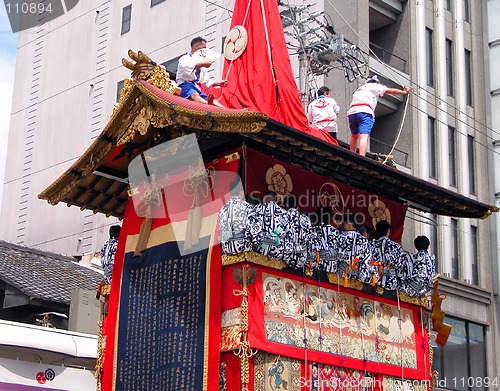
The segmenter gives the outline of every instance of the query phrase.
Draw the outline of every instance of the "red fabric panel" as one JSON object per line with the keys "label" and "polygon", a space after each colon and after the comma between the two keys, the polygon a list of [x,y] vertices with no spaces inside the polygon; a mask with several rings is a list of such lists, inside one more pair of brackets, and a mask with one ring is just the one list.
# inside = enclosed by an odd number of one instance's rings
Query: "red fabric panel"
{"label": "red fabric panel", "polygon": [[[240,359],[235,355],[233,351],[229,351],[221,354],[221,363],[226,363],[226,390],[241,390],[241,372]],[[249,389],[252,390],[252,388]]]}
{"label": "red fabric panel", "polygon": [[373,217],[381,214],[383,220],[390,216],[391,233],[390,238],[400,243],[403,233],[405,216],[407,208],[405,205],[371,194],[340,182],[334,181],[298,167],[273,158],[247,147],[246,160],[245,188],[247,193],[259,199],[266,190],[273,190],[282,197],[292,193],[297,197],[299,209],[305,213],[316,212],[321,205],[320,194],[329,196],[330,205],[334,204],[334,212],[342,214],[350,213],[356,214],[357,222],[364,225],[371,231],[375,231],[374,223],[378,221]]}
{"label": "red fabric panel", "polygon": [[[401,307],[412,309],[414,315],[415,333],[417,349],[417,369],[404,368],[404,370],[399,366],[367,361],[366,363],[362,360],[318,351],[310,349],[306,350],[302,348],[268,341],[265,334],[264,317],[264,306],[262,272],[266,272],[274,275],[296,279],[301,279],[309,284],[314,283],[313,279],[297,276],[292,276],[288,273],[264,267],[250,265],[258,268],[258,276],[256,282],[248,287],[249,311],[249,326],[248,339],[251,347],[268,352],[302,360],[306,357],[308,362],[315,362],[377,373],[381,373],[397,377],[402,375],[406,378],[422,379],[430,374],[424,365],[424,351],[428,351],[426,338],[421,334],[420,307],[400,302]],[[395,305],[396,301],[381,297],[342,287],[338,287],[343,292],[348,293],[390,304]],[[332,289],[334,285],[321,282],[320,287]]]}
{"label": "red fabric panel", "polygon": [[102,390],[113,390],[113,379],[115,350],[116,328],[120,294],[121,280],[125,251],[126,238],[130,234],[139,232],[140,223],[136,216],[132,202],[129,199],[125,212],[125,216],[131,217],[124,219],[122,226],[115,256],[112,278],[111,291],[109,299],[109,305],[107,321],[107,334],[104,365],[102,379]]}
{"label": "red fabric panel", "polygon": [[[115,258],[109,303],[109,314],[107,320],[107,334],[106,347],[102,385],[102,390],[112,390],[114,386],[113,374],[115,370],[115,348],[119,342],[117,340],[118,310],[120,302],[121,281],[124,263],[126,236],[138,234],[144,218],[137,216],[132,200],[129,198],[125,213]],[[214,391],[218,390],[220,348],[220,320],[222,299],[221,294],[221,253],[220,244],[212,247],[211,260],[212,266],[209,271],[211,284],[209,309],[210,313],[209,319],[208,372],[208,391]],[[230,183],[235,180],[235,175],[227,175],[222,177],[214,176],[220,179],[211,192],[210,196],[213,201],[205,206],[203,216],[218,212],[224,202],[224,198],[228,195]],[[222,157],[213,161],[207,162],[205,166],[214,170],[234,173],[238,171],[240,159],[233,160]],[[176,215],[177,222],[186,218],[191,204],[183,205],[182,197],[177,197],[178,207],[185,212]],[[155,218],[153,221],[152,230],[170,223],[172,219],[168,217],[163,219]],[[213,234],[217,236],[217,231]]]}
{"label": "red fabric panel", "polygon": [[236,308],[241,306],[242,296],[238,296],[233,293],[236,290],[240,290],[243,288],[237,284],[234,278],[234,271],[237,266],[241,270],[244,264],[236,264],[238,265],[232,266],[224,267],[222,271],[222,287],[223,291],[222,298],[222,311]]}
{"label": "red fabric panel", "polygon": [[241,24],[248,32],[248,41],[246,49],[242,55],[232,62],[226,59],[224,63],[223,77],[228,79],[229,85],[222,90],[219,100],[224,106],[235,109],[247,108],[252,111],[259,111],[276,120],[331,143],[338,145],[336,141],[326,132],[310,128],[306,117],[292,69],[284,35],[280,16],[276,0],[236,0],[233,13],[231,28]]}

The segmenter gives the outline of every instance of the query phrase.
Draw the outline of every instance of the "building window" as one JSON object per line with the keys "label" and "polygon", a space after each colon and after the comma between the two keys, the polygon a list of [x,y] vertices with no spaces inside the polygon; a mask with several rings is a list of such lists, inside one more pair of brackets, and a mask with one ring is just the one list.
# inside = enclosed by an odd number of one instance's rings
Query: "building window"
{"label": "building window", "polygon": [[465,49],[465,77],[466,97],[466,101],[467,105],[472,106],[473,102],[472,89],[472,72],[471,53],[469,50]]}
{"label": "building window", "polygon": [[162,64],[166,69],[171,79],[175,80],[177,71],[178,65],[179,60],[182,55],[181,55],[174,58],[163,63]]}
{"label": "building window", "polygon": [[117,103],[119,100],[121,91],[124,85],[124,80],[120,80],[122,81],[117,82],[117,86],[116,101]]}
{"label": "building window", "polygon": [[472,254],[472,276],[471,283],[475,285],[479,285],[478,274],[478,236],[477,231],[478,231],[476,226],[471,226],[471,238],[472,244],[471,242]]}
{"label": "building window", "polygon": [[452,267],[451,274],[451,278],[458,279],[459,277],[459,273],[458,250],[458,221],[452,218],[451,221],[452,246],[451,247],[452,262],[451,263]]}
{"label": "building window", "polygon": [[122,35],[130,31],[131,21],[131,12],[132,4],[129,5],[123,8],[122,13],[122,22],[121,33]]}
{"label": "building window", "polygon": [[221,47],[221,54],[224,54],[225,46],[225,41],[227,36],[223,36],[222,38]]}
{"label": "building window", "polygon": [[469,135],[467,136],[468,150],[468,154],[469,184],[469,188],[470,194],[476,194],[475,173],[475,162],[474,137]]}
{"label": "building window", "polygon": [[469,0],[463,0],[463,11],[464,21],[469,22],[470,22],[470,15]]}
{"label": "building window", "polygon": [[[482,391],[492,384],[487,384],[486,366],[485,330],[484,326],[470,322],[448,317],[445,317],[445,322],[452,326],[450,335],[445,347],[437,345],[433,342],[434,357],[433,364],[433,369],[439,371],[439,377],[437,387],[457,390],[476,391]],[[482,379],[478,383],[476,379]]]}
{"label": "building window", "polygon": [[151,7],[155,6],[156,5],[165,1],[166,0],[151,0]]}
{"label": "building window", "polygon": [[435,119],[431,117],[428,117],[428,131],[429,153],[429,178],[436,178],[436,174],[437,170],[436,165],[436,144],[435,139],[436,141],[435,134]]}
{"label": "building window", "polygon": [[434,77],[433,54],[433,32],[430,28],[426,28],[426,50],[427,64],[426,68],[427,74],[427,85],[433,87],[434,85]]}
{"label": "building window", "polygon": [[452,9],[451,8],[451,0],[444,0],[444,4],[445,10],[450,11],[450,13]]}
{"label": "building window", "polygon": [[431,224],[430,231],[430,239],[429,237],[430,245],[429,254],[434,255],[435,259],[435,269],[437,273],[438,271],[438,256],[437,258],[438,250],[438,230],[437,215],[435,214],[431,214],[430,217],[430,226]]}
{"label": "building window", "polygon": [[447,81],[447,93],[450,97],[454,95],[453,84],[453,45],[451,40],[446,39],[446,59]]}
{"label": "building window", "polygon": [[452,186],[457,186],[456,163],[456,155],[455,128],[448,126],[448,140],[449,154],[450,184]]}

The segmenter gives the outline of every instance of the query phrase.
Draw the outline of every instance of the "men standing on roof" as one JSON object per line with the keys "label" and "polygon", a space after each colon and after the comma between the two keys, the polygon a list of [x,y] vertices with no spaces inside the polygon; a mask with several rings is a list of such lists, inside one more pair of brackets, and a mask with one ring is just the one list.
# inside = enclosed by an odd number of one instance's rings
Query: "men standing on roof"
{"label": "men standing on roof", "polygon": [[353,95],[353,99],[347,112],[348,119],[351,132],[350,151],[356,152],[359,139],[359,154],[365,156],[367,151],[368,139],[374,124],[374,112],[379,98],[385,94],[398,95],[407,95],[410,91],[410,87],[404,87],[404,89],[388,88],[387,86],[380,84],[378,77],[374,75],[366,81],[366,83],[357,89]]}
{"label": "men standing on roof", "polygon": [[225,107],[214,98],[212,94],[208,95],[202,92],[199,85],[209,88],[212,86],[224,87],[228,85],[228,81],[224,80],[216,82],[208,76],[207,69],[210,67],[214,60],[199,54],[205,51],[199,52],[196,56],[192,56],[198,51],[206,48],[206,40],[199,36],[192,39],[191,44],[191,51],[179,58],[176,81],[181,89],[180,96],[201,103],[206,103],[215,105],[221,107]]}
{"label": "men standing on roof", "polygon": [[311,126],[318,129],[326,129],[333,138],[337,139],[337,115],[340,110],[340,108],[334,98],[331,97],[330,88],[323,86],[317,90],[318,98],[309,104],[307,114],[308,121]]}

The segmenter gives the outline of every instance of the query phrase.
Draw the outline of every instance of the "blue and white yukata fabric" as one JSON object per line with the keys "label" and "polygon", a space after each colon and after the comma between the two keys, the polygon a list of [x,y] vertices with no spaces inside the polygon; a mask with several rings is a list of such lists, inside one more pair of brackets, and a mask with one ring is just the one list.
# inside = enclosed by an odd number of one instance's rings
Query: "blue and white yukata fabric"
{"label": "blue and white yukata fabric", "polygon": [[405,262],[405,269],[406,279],[402,284],[402,290],[412,297],[419,297],[430,291],[433,278],[435,274],[435,262],[434,257],[430,255],[427,251],[423,250],[416,253],[408,253]]}
{"label": "blue and white yukata fabric", "polygon": [[342,276],[346,275],[350,278],[355,278],[365,283],[370,283],[373,275],[376,271],[370,264],[372,257],[371,248],[367,239],[357,231],[343,231],[340,235],[339,257],[337,273]]}
{"label": "blue and white yukata fabric", "polygon": [[310,248],[311,244],[314,240],[315,234],[312,229],[309,217],[294,208],[290,208],[287,212],[289,216],[290,223],[287,228],[288,235],[294,244],[294,250],[287,260],[287,266],[294,268],[302,268],[307,261],[308,254],[312,249]]}
{"label": "blue and white yukata fabric", "polygon": [[117,245],[118,240],[115,238],[110,238],[103,246],[101,250],[101,264],[103,268],[104,272],[104,281],[106,284],[110,284],[112,279],[112,272]]}
{"label": "blue and white yukata fabric", "polygon": [[330,225],[324,224],[320,224],[312,228],[316,235],[315,241],[312,242],[315,247],[314,249],[320,252],[320,269],[332,273],[336,273],[339,253],[338,254],[340,243],[340,231],[336,228]]}
{"label": "blue and white yukata fabric", "polygon": [[381,286],[384,290],[398,290],[400,283],[406,279],[405,277],[404,266],[405,253],[400,244],[397,243],[386,237],[382,237],[370,243],[372,255],[372,260],[376,262],[379,261],[383,267],[383,271],[382,275],[378,277],[377,285]]}
{"label": "blue and white yukata fabric", "polygon": [[253,211],[253,207],[245,201],[237,197],[232,197],[222,208],[219,214],[219,226],[221,238],[221,246],[223,254],[234,255],[242,252],[253,251],[253,247],[248,232],[247,234],[248,217]]}
{"label": "blue and white yukata fabric", "polygon": [[287,228],[291,222],[289,214],[274,201],[270,201],[265,203],[254,206],[253,212],[249,215],[248,228],[249,236],[254,245],[254,250],[271,258],[283,260],[287,261],[294,252],[293,236],[291,231]]}

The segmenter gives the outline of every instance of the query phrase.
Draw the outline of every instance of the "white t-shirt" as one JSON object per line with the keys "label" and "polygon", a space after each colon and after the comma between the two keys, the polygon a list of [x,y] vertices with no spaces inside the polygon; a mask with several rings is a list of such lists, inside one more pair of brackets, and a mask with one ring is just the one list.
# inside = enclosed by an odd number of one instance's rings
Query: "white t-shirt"
{"label": "white t-shirt", "polygon": [[368,83],[361,86],[355,91],[353,95],[353,99],[347,112],[347,115],[358,113],[366,113],[370,114],[374,117],[374,111],[380,97],[384,95],[387,89],[387,86],[377,83]]}
{"label": "white t-shirt", "polygon": [[215,82],[208,76],[207,69],[209,68],[203,67],[195,71],[197,60],[192,57],[192,53],[190,52],[180,57],[178,64],[176,79],[176,83],[180,85],[181,84],[186,81],[193,82],[197,79],[197,71],[199,71],[199,80],[196,82],[208,88]]}
{"label": "white t-shirt", "polygon": [[310,125],[315,128],[320,129],[324,129],[330,132],[337,132],[337,125],[336,121],[340,108],[337,103],[333,98],[329,97],[322,96],[309,104],[308,109],[307,117]]}

